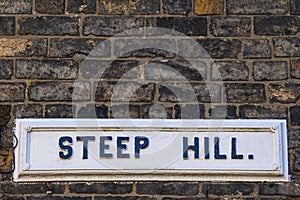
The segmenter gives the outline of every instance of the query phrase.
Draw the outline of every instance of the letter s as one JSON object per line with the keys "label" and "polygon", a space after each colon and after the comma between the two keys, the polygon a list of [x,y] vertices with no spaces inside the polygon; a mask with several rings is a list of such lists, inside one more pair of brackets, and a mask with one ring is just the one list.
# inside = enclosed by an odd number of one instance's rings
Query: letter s
{"label": "letter s", "polygon": [[[67,136],[66,136],[59,138],[59,147],[64,151],[60,151],[59,153],[59,157],[63,159],[67,159],[71,157],[73,153],[73,150],[71,146],[73,141],[71,137]],[[67,142],[70,144],[65,144]]]}

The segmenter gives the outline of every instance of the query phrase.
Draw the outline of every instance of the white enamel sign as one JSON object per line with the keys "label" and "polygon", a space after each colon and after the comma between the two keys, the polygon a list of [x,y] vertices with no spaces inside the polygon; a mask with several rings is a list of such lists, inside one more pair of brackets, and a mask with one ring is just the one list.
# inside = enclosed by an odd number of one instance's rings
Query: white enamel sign
{"label": "white enamel sign", "polygon": [[234,181],[288,181],[287,137],[285,120],[162,120],[122,119],[18,119],[16,132],[19,143],[15,151],[16,159],[14,177],[14,181],[82,181],[91,180],[95,181],[102,180],[155,180],[168,181],[172,180],[195,181],[205,180]]}

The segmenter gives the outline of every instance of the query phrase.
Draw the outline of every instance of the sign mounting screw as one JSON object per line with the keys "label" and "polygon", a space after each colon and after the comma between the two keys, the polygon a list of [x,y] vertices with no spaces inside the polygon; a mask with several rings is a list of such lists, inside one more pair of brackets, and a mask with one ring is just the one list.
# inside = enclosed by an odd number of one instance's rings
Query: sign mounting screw
{"label": "sign mounting screw", "polygon": [[278,164],[276,163],[275,162],[272,166],[272,167],[274,170],[278,170],[279,168]]}
{"label": "sign mounting screw", "polygon": [[273,126],[272,128],[271,126],[271,132],[274,133],[275,133],[278,127]]}
{"label": "sign mounting screw", "polygon": [[31,131],[32,127],[30,125],[26,125],[25,128],[26,131],[29,132]]}

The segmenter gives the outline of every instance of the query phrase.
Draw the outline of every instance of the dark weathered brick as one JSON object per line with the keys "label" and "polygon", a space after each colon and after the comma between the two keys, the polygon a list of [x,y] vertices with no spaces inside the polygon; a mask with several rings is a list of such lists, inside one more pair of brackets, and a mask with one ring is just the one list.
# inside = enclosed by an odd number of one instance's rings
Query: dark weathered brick
{"label": "dark weathered brick", "polygon": [[65,189],[65,185],[61,184],[54,184],[48,183],[50,184],[36,183],[24,184],[18,183],[14,183],[10,182],[12,183],[2,183],[2,187],[4,195],[5,194],[46,194],[48,190],[49,191],[52,191],[53,194],[64,194]]}
{"label": "dark weathered brick", "polygon": [[220,87],[217,85],[213,85],[209,87],[204,83],[195,84],[181,83],[166,83],[159,86],[159,94],[160,92],[159,100],[163,102],[191,102],[195,103],[198,102],[196,101],[205,103],[214,102],[220,102],[221,93],[220,91]]}
{"label": "dark weathered brick", "polygon": [[[187,87],[189,86],[184,86],[180,85],[179,87],[176,87],[176,85],[173,85],[173,87],[162,85],[160,85],[159,88],[159,92],[160,96],[159,97],[159,101],[166,102],[181,102],[190,100],[190,102],[192,98],[187,98],[183,99],[187,94],[185,93],[190,93],[193,97],[197,95],[192,95],[194,94],[190,88]],[[186,88],[187,88],[187,92],[183,89]],[[196,99],[193,100],[196,101]],[[177,92],[177,96],[176,94]],[[196,103],[195,101],[194,103]],[[183,98],[180,98],[181,97]]]}
{"label": "dark weathered brick", "polygon": [[213,119],[237,119],[237,108],[236,106],[232,106],[228,105],[229,106],[215,106],[214,108],[210,108],[209,110],[209,114],[212,120]]}
{"label": "dark weathered brick", "polygon": [[115,60],[111,61],[107,60],[85,60],[85,61],[81,63],[81,64],[80,72],[84,78],[92,78],[97,79],[101,78],[114,79],[134,79],[139,77],[141,73],[141,71],[140,62],[136,60]]}
{"label": "dark weathered brick", "polygon": [[285,84],[273,84],[269,85],[270,97],[271,102],[290,103],[296,103],[300,97],[300,85],[298,84],[291,83],[287,83]]}
{"label": "dark weathered brick", "polygon": [[[79,70],[79,77],[81,77],[89,79],[96,79],[103,78],[105,72],[110,69],[112,61],[110,60],[89,59],[85,59],[85,60],[81,62]],[[115,72],[118,74],[119,74],[119,72],[112,70]],[[126,64],[124,68],[126,68],[128,67]],[[123,71],[123,69],[119,69],[122,71]],[[110,72],[109,75],[111,75]]]}
{"label": "dark weathered brick", "polygon": [[278,16],[274,17],[255,17],[254,20],[254,33],[257,35],[294,35],[298,33],[299,32],[299,28],[300,22],[298,17],[288,16]]}
{"label": "dark weathered brick", "polygon": [[300,79],[300,59],[291,59],[290,62],[291,71],[291,75],[293,78]]}
{"label": "dark weathered brick", "polygon": [[270,58],[271,56],[271,52],[272,52],[270,44],[268,40],[262,39],[256,39],[254,40],[246,40],[243,42],[244,50],[243,54],[244,58]]}
{"label": "dark weathered brick", "polygon": [[[92,14],[96,12],[96,1],[94,0],[68,0],[67,3],[67,12],[72,13],[79,13]],[[100,2],[102,2],[101,0]]]}
{"label": "dark weathered brick", "polygon": [[21,83],[0,83],[0,102],[17,102],[24,101],[25,95],[25,88],[26,88],[25,84]]}
{"label": "dark weathered brick", "polygon": [[[274,197],[273,195],[272,198],[271,196],[272,200],[283,200],[287,198],[285,197],[281,197],[283,196],[279,197],[281,196]],[[259,200],[270,200],[270,197],[260,197]],[[255,198],[254,200],[256,200]]]}
{"label": "dark weathered brick", "polygon": [[206,15],[219,14],[223,14],[224,12],[224,0],[195,0],[194,3],[194,11],[196,15]]}
{"label": "dark weathered brick", "polygon": [[103,78],[114,79],[134,79],[140,77],[142,72],[140,65],[140,62],[136,60],[113,60],[115,61],[111,62],[110,67],[106,69],[102,76]]}
{"label": "dark weathered brick", "polygon": [[147,194],[156,195],[154,194],[163,195],[195,195],[199,192],[199,188],[198,183],[186,182],[174,182],[170,183],[158,182],[138,182],[136,186],[136,192],[139,194]]}
{"label": "dark weathered brick", "polygon": [[288,78],[288,69],[287,62],[283,61],[256,61],[252,63],[254,67],[253,72],[254,79],[259,81],[266,80],[284,80]]}
{"label": "dark weathered brick", "polygon": [[27,197],[27,200],[92,200],[92,197],[87,197],[71,196],[66,196],[62,197],[56,196],[31,196]]}
{"label": "dark weathered brick", "polygon": [[[290,183],[289,186],[289,194],[292,198],[294,197],[298,198],[297,197],[299,198],[300,196],[299,183]],[[299,158],[300,154],[298,150],[298,154],[297,156],[299,157],[296,157],[298,164],[300,164],[299,162],[300,160]]]}
{"label": "dark weathered brick", "polygon": [[[206,36],[207,34],[207,22],[206,18],[196,17],[160,17],[158,18],[147,18],[146,25],[147,23],[147,27],[158,27],[173,30],[171,31],[176,31],[175,34],[173,35],[178,35],[176,32],[178,32],[184,34],[188,36]],[[152,31],[147,34],[157,34],[159,35],[161,31],[163,35],[163,31],[153,29],[156,31]]]}
{"label": "dark weathered brick", "polygon": [[226,102],[231,103],[259,103],[264,102],[266,101],[265,86],[262,84],[239,83],[238,83],[234,84],[225,84],[225,96]]}
{"label": "dark weathered brick", "polygon": [[110,45],[111,45],[109,40],[97,39],[74,38],[67,38],[65,39],[51,39],[50,42],[50,57],[71,57],[75,55],[75,54],[79,54],[88,55],[92,57],[109,57],[110,55]]}
{"label": "dark weathered brick", "polygon": [[294,106],[290,107],[290,122],[292,126],[300,126],[300,106]]}
{"label": "dark weathered brick", "polygon": [[0,111],[1,109],[0,116],[0,126],[2,127],[4,126],[9,122],[10,118],[11,106],[9,105],[0,105]]}
{"label": "dark weathered brick", "polygon": [[99,82],[95,87],[95,100],[98,101],[124,102],[134,101],[139,102],[149,102],[153,100],[154,99],[155,85],[156,84],[150,83],[144,85],[140,83],[134,82],[108,82],[104,81],[106,82]]}
{"label": "dark weathered brick", "polygon": [[204,197],[189,197],[183,198],[185,197],[180,198],[176,198],[166,197],[161,200],[216,200],[216,198],[212,198],[206,197],[208,198]]}
{"label": "dark weathered brick", "polygon": [[[140,17],[96,17],[92,16],[94,17],[86,17],[83,24],[83,34],[86,35],[107,36],[113,36],[113,35],[121,33],[125,36],[127,36],[127,33],[123,33],[121,32],[127,31],[130,29],[135,29],[140,28],[144,26],[144,19]],[[136,31],[130,32],[130,36],[135,35],[140,35],[142,34],[142,30],[138,31]]]}
{"label": "dark weathered brick", "polygon": [[276,105],[268,106],[259,106],[249,105],[239,106],[240,117],[242,118],[251,119],[278,119],[287,118],[288,114],[287,113],[287,108],[283,106],[274,106]]}
{"label": "dark weathered brick", "polygon": [[[294,163],[293,168],[295,171],[300,171],[300,151],[299,150],[295,150],[294,153],[294,160],[293,163],[294,161],[293,165]],[[300,195],[300,192],[298,192],[299,193]]]}
{"label": "dark weathered brick", "polygon": [[129,4],[130,6],[130,14],[141,14],[145,15],[146,14],[159,14],[160,12],[160,1],[158,0],[151,0],[153,1],[145,0],[130,0]]}
{"label": "dark weathered brick", "polygon": [[62,104],[53,104],[51,105],[46,105],[45,110],[45,117],[48,118],[72,118],[73,116],[73,110],[75,109],[72,105]]}
{"label": "dark weathered brick", "polygon": [[214,36],[218,37],[243,36],[250,36],[251,34],[251,18],[247,17],[212,17],[211,20],[210,31]]}
{"label": "dark weathered brick", "polygon": [[164,0],[162,1],[163,7],[162,5],[163,13],[168,14],[177,14],[175,15],[182,14],[187,14],[191,11],[192,7],[192,1],[173,0],[172,0]]}
{"label": "dark weathered brick", "polygon": [[204,119],[205,117],[205,106],[201,104],[178,104],[174,106],[175,114],[175,119]]}
{"label": "dark weathered brick", "polygon": [[150,105],[145,105],[141,106],[141,117],[145,119],[172,119],[173,106],[168,106],[161,104],[152,104]]}
{"label": "dark weathered brick", "polygon": [[[176,53],[176,42],[174,39],[154,38],[132,38],[128,39],[115,39],[114,54],[115,56],[120,57],[127,58],[127,57],[131,58],[131,57],[152,58],[157,57],[172,58],[176,56],[175,51]],[[167,51],[163,50],[167,48]],[[168,52],[171,51],[173,52]]]}
{"label": "dark weathered brick", "polygon": [[300,14],[300,0],[291,0],[291,14]]}
{"label": "dark weathered brick", "polygon": [[[12,169],[11,161],[13,160],[13,156],[10,154],[13,154],[13,148],[11,147],[15,146],[13,143],[13,136],[12,127],[10,126],[5,126],[6,124],[2,125],[1,126],[0,145],[0,151],[2,148],[8,150],[2,152],[2,157],[0,160],[0,168],[3,167]],[[6,112],[9,111],[8,113],[9,116],[10,112],[10,107],[12,106],[4,105],[0,107],[1,108],[6,109],[2,111]],[[1,186],[0,187],[0,194],[2,193]],[[12,158],[5,158],[9,156]],[[4,113],[2,114],[0,115],[4,115]],[[3,123],[3,121],[0,122],[1,123]],[[7,170],[5,171],[9,171],[11,170]],[[2,176],[1,178],[3,178]],[[9,107],[9,110],[8,109]]]}
{"label": "dark weathered brick", "polygon": [[239,195],[237,194],[245,195],[249,195],[253,193],[254,193],[255,184],[239,184],[235,183],[225,184],[212,183],[210,184],[204,184],[202,188],[202,192],[206,194],[223,195]]}
{"label": "dark weathered brick", "polygon": [[13,196],[6,196],[6,195],[2,197],[3,199],[4,200],[25,200],[25,197],[23,197],[17,196],[19,197]]}
{"label": "dark weathered brick", "polygon": [[19,78],[26,78],[47,79],[74,79],[76,78],[78,65],[77,63],[71,60],[45,60],[47,59],[39,60],[26,60],[22,59],[24,60],[17,60],[16,65],[16,77]]}
{"label": "dark weathered brick", "polygon": [[0,17],[0,36],[7,35],[14,35],[15,33],[15,18],[13,17]]}
{"label": "dark weathered brick", "polygon": [[32,0],[10,0],[8,1],[1,1],[0,6],[0,13],[3,14],[27,14],[31,13],[32,9]]}
{"label": "dark weathered brick", "polygon": [[[175,41],[173,40],[157,39],[151,40],[153,41],[152,45],[149,44],[150,41],[144,41],[139,39],[135,39],[134,42],[130,39],[125,39],[127,40],[116,40],[116,46],[114,54],[119,57],[124,58],[130,58],[134,57],[141,58],[153,58],[157,57],[168,58],[172,58],[176,57],[176,54],[171,52],[162,50],[160,47],[160,45],[165,44],[166,44],[165,47],[176,50],[175,49]],[[155,47],[153,48],[148,48],[149,46],[147,45],[153,46]],[[139,44],[135,47],[137,41]]]}
{"label": "dark weathered brick", "polygon": [[101,0],[99,3],[99,14],[128,14],[129,12],[129,0]]}
{"label": "dark weathered brick", "polygon": [[35,2],[35,8],[36,12],[44,14],[63,14],[65,9],[65,0],[39,0]]}
{"label": "dark weathered brick", "polygon": [[13,61],[11,60],[6,60],[0,59],[0,79],[10,79],[13,73]]}
{"label": "dark weathered brick", "polygon": [[211,72],[211,76],[212,80],[234,81],[241,80],[248,80],[249,78],[249,69],[245,62],[225,61],[215,61],[212,66]]}
{"label": "dark weathered brick", "polygon": [[291,175],[291,181],[296,183],[299,184],[300,182],[300,176],[298,175]]}
{"label": "dark weathered brick", "polygon": [[132,183],[113,183],[107,182],[109,183],[83,183],[71,184],[69,185],[69,189],[71,193],[85,193],[92,194],[90,193],[101,194],[109,194],[107,193],[116,194],[123,194],[130,193],[132,190]]}
{"label": "dark weathered brick", "polygon": [[83,107],[80,108],[77,113],[77,117],[80,118],[108,118],[108,107],[106,105],[100,104],[101,105],[95,104],[88,104],[87,106]]}
{"label": "dark weathered brick", "polygon": [[[210,85],[199,83],[200,84],[195,83],[193,84],[191,84],[193,90],[196,95],[198,102],[208,103],[210,102],[217,103],[221,101],[221,89],[220,85],[214,84],[208,84]],[[190,95],[192,94],[187,93]]]}
{"label": "dark weathered brick", "polygon": [[[144,48],[134,51],[128,53],[121,57],[127,58],[128,57],[146,58],[153,58],[157,57],[169,59],[177,57],[176,56],[176,54],[171,52],[162,50],[158,48],[159,49],[153,48]],[[163,40],[162,41],[163,43]]]}
{"label": "dark weathered brick", "polygon": [[112,105],[111,108],[110,117],[113,118],[132,118],[140,118],[140,110],[139,106],[135,105],[122,104],[120,105]]}
{"label": "dark weathered brick", "polygon": [[97,196],[96,195],[95,200],[156,200],[158,199],[154,197],[140,196],[123,196],[125,197],[117,196]]}
{"label": "dark weathered brick", "polygon": [[33,101],[76,101],[89,100],[90,98],[90,84],[87,82],[74,82],[76,83],[68,82],[34,82],[30,85],[29,90],[29,99]]}
{"label": "dark weathered brick", "polygon": [[207,78],[207,73],[208,69],[207,63],[194,61],[196,62],[189,62],[185,60],[181,59],[178,59],[174,60],[169,60],[166,62],[156,61],[158,62],[152,62],[145,65],[144,66],[144,76],[145,80],[168,81],[181,81],[192,80],[197,81],[206,80]]}
{"label": "dark weathered brick", "polygon": [[[206,38],[208,39],[203,39],[197,40],[198,44],[194,44],[196,43],[190,39],[183,39],[178,41],[179,49],[179,54],[185,57],[197,57],[201,58],[211,56],[209,57],[216,58],[237,58],[239,53],[241,52],[241,41],[236,39],[216,39]],[[199,49],[199,45],[203,47],[205,49]],[[202,50],[207,50],[205,51]]]}
{"label": "dark weathered brick", "polygon": [[[297,148],[300,147],[300,129],[294,128],[290,128],[288,131],[288,148],[291,149]],[[293,120],[294,122],[292,123],[298,123],[297,120],[297,118],[292,118],[295,120]],[[296,112],[300,111],[300,107],[299,109],[292,108],[296,110]]]}
{"label": "dark weathered brick", "polygon": [[288,195],[289,191],[289,189],[288,184],[280,183],[270,183],[268,184],[259,184],[259,194],[262,195]]}
{"label": "dark weathered brick", "polygon": [[[1,175],[1,181],[11,181],[13,177],[13,174],[9,173],[4,173],[2,174]],[[1,192],[1,188],[0,190]]]}
{"label": "dark weathered brick", "polygon": [[1,57],[22,56],[46,56],[47,52],[47,40],[45,39],[36,39],[16,38],[1,38],[0,41],[0,55]]}
{"label": "dark weathered brick", "polygon": [[19,29],[18,33],[22,35],[26,35],[30,34],[35,35],[79,35],[79,18],[77,17],[54,16],[53,16],[47,16],[43,17],[30,17],[22,18],[18,21]]}
{"label": "dark weathered brick", "polygon": [[13,113],[16,119],[17,118],[41,118],[42,116],[42,106],[37,104],[18,104],[13,107]]}
{"label": "dark weathered brick", "polygon": [[296,37],[290,38],[275,38],[273,39],[275,50],[274,52],[275,56],[280,57],[296,57],[300,56],[300,38]]}
{"label": "dark weathered brick", "polygon": [[202,40],[197,40],[200,44],[208,53],[212,58],[237,58],[237,57],[241,50],[241,42],[240,40],[232,39],[234,40],[218,39],[204,39]]}
{"label": "dark weathered brick", "polygon": [[230,14],[284,14],[288,12],[289,6],[289,1],[287,0],[252,0],[242,1],[232,0],[228,0],[227,3],[227,13]]}

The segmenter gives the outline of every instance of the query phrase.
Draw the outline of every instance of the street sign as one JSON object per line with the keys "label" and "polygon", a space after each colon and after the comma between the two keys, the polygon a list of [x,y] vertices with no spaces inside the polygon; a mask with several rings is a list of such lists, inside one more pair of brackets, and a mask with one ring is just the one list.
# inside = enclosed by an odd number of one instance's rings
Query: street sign
{"label": "street sign", "polygon": [[195,120],[137,119],[18,119],[16,123],[16,132],[19,143],[15,151],[15,168],[14,181],[92,181],[113,180],[136,181],[140,180],[183,181],[288,181],[287,137],[285,120]]}

